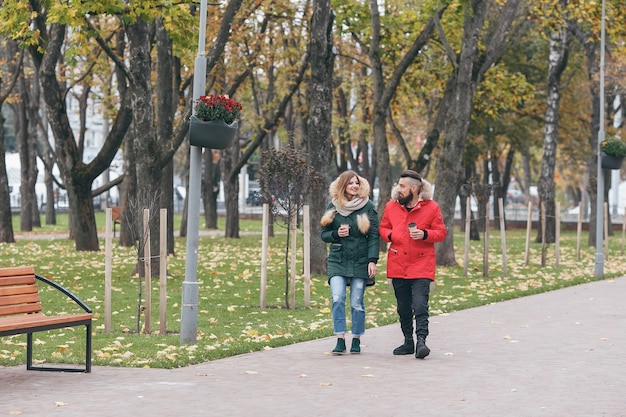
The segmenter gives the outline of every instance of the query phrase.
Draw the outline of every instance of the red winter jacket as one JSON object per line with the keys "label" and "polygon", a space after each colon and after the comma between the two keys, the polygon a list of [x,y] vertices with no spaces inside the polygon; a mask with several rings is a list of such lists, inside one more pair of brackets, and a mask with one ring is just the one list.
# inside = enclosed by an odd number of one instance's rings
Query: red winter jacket
{"label": "red winter jacket", "polygon": [[[391,244],[388,250],[387,269],[387,278],[400,278],[407,279],[426,278],[434,280],[436,267],[436,255],[434,243],[444,241],[447,231],[437,202],[430,199],[430,195],[421,194],[421,198],[429,197],[420,201],[409,213],[406,208],[395,200],[389,201],[386,205],[379,228],[380,237]],[[426,230],[427,236],[426,240],[414,240],[409,236],[408,225],[412,222],[416,223],[418,229]]]}

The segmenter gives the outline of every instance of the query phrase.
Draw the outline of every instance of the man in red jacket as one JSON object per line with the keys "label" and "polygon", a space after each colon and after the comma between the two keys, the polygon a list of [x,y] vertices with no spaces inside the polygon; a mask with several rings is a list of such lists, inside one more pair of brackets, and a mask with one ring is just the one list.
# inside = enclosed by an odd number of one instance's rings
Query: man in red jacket
{"label": "man in red jacket", "polygon": [[[401,174],[397,185],[392,192],[392,199],[386,205],[379,228],[380,237],[391,243],[388,250],[387,269],[387,278],[392,280],[401,327],[404,337],[404,343],[392,351],[394,355],[405,355],[415,353],[416,358],[422,359],[429,355],[430,350],[425,343],[428,333],[429,316],[428,308],[430,285],[435,279],[436,257],[434,243],[443,241],[447,233],[439,206],[432,198],[432,186],[415,171],[407,170]],[[415,317],[415,332],[417,339],[416,345],[413,339],[413,317]]]}

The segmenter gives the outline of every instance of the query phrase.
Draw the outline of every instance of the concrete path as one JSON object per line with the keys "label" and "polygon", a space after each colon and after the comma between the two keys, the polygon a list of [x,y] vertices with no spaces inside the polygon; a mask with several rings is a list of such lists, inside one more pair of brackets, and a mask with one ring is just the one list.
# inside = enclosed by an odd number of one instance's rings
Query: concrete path
{"label": "concrete path", "polygon": [[458,416],[530,417],[539,416],[626,416],[626,277],[592,283],[431,318],[430,355],[423,361],[410,356],[393,356],[390,351],[402,341],[399,324],[368,330],[363,338],[363,354],[334,356],[328,353],[335,346],[333,337],[172,370],[94,367],[91,374],[58,373],[26,371],[24,367],[0,368],[0,415],[85,417],[90,416],[272,416],[321,417],[348,416],[397,417]]}

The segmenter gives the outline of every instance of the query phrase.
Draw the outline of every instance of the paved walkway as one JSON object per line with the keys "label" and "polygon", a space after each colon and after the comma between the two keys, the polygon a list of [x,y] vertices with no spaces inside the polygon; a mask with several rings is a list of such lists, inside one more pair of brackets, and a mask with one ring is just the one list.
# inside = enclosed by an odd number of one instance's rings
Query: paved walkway
{"label": "paved walkway", "polygon": [[431,318],[430,356],[421,361],[409,356],[393,356],[390,351],[402,341],[398,324],[369,330],[363,338],[363,354],[332,356],[327,353],[334,345],[333,337],[172,370],[94,367],[91,374],[81,374],[26,371],[23,366],[0,369],[0,415],[85,417],[90,416],[268,416],[326,417],[343,416],[403,417],[458,416],[530,417],[539,416],[626,416],[626,277],[583,285]]}

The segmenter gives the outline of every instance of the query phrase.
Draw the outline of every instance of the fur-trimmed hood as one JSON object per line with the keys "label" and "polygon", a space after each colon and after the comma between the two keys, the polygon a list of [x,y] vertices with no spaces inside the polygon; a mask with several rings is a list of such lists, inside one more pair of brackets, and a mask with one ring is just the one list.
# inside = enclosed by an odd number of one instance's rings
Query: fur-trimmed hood
{"label": "fur-trimmed hood", "polygon": [[[367,234],[371,225],[370,219],[366,213],[362,213],[356,216],[356,221],[359,231],[364,234]],[[364,178],[356,174],[360,184],[359,191],[357,196],[366,201],[369,201],[370,187],[369,182]],[[320,222],[323,227],[327,227],[328,225],[332,224],[337,213],[337,208],[333,206],[325,212]],[[332,182],[329,187],[329,195],[332,201],[335,202],[339,199],[338,182],[338,178]]]}
{"label": "fur-trimmed hood", "polygon": [[[361,213],[356,216],[356,221],[358,230],[363,234],[367,234],[370,228],[371,224],[370,220],[367,213]],[[337,213],[336,209],[333,208],[326,211],[321,219],[320,224],[324,227],[326,227],[333,223],[335,217]]]}
{"label": "fur-trimmed hood", "polygon": [[[426,180],[422,178],[421,183],[422,181],[422,186],[419,194],[420,200],[431,200],[433,196],[433,192],[432,185]],[[397,186],[393,186],[391,193],[391,200],[398,200],[398,195]]]}

